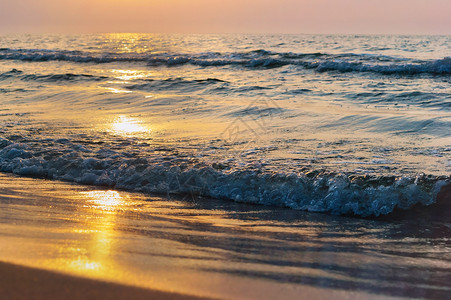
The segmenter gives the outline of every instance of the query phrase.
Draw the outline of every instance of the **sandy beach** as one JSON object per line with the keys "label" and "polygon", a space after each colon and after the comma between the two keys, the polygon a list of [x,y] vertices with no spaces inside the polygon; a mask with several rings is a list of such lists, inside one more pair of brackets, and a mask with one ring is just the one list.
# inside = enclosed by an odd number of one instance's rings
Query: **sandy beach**
{"label": "sandy beach", "polygon": [[0,262],[0,293],[3,299],[33,299],[37,300],[42,299],[139,299],[206,299],[204,298],[159,291],[116,284],[76,277],[54,272],[11,264]]}
{"label": "sandy beach", "polygon": [[0,213],[1,293],[9,299],[42,299],[46,298],[93,299],[101,295],[106,299],[134,298],[191,299],[198,297],[226,299],[265,299],[311,297],[318,299],[380,299],[420,296],[431,299],[443,299],[449,292],[449,252],[447,247],[449,232],[442,221],[414,220],[383,221],[341,217],[214,200],[162,198],[39,179],[34,179],[0,174]]}

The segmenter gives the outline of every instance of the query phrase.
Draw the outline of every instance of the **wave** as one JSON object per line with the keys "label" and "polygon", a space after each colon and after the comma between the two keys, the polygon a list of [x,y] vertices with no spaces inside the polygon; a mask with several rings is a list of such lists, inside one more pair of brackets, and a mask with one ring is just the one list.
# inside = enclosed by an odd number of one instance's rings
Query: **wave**
{"label": "wave", "polygon": [[360,101],[363,103],[372,104],[417,105],[423,107],[427,107],[443,109],[449,109],[451,106],[451,97],[450,93],[438,92],[412,91],[408,92],[403,91],[395,93],[396,92],[389,93],[377,91],[375,92],[366,92],[353,94],[353,93],[348,94],[347,97],[352,100]]}
{"label": "wave", "polygon": [[55,61],[65,61],[79,63],[141,62],[151,66],[170,66],[192,65],[204,67],[216,67],[235,66],[254,69],[258,68],[267,69],[293,65],[320,72],[333,71],[338,72],[375,73],[387,75],[415,75],[419,74],[442,75],[451,75],[451,56],[436,60],[420,61],[405,59],[381,55],[359,54],[350,53],[340,54],[312,53],[282,53],[269,51],[261,49],[246,52],[228,53],[218,53],[214,52],[193,54],[162,53],[157,54],[102,53],[75,51],[34,49],[19,49],[1,48],[0,53],[0,60],[16,60],[36,62]]}
{"label": "wave", "polygon": [[243,109],[241,109],[224,114],[224,116],[234,117],[234,118],[246,116],[255,116],[260,118],[266,116],[278,114],[283,113],[287,111],[287,109],[283,109],[278,107],[266,107],[252,106],[254,107],[250,107]]}
{"label": "wave", "polygon": [[23,81],[27,81],[50,82],[56,82],[79,81],[103,81],[109,78],[105,76],[96,76],[88,74],[75,74],[71,73],[57,74],[45,74],[47,75],[39,74],[24,74],[22,70],[13,69],[11,70],[0,74],[0,81],[9,79],[13,78],[17,78]]}
{"label": "wave", "polygon": [[411,75],[422,74],[443,75],[447,75],[451,74],[451,57],[446,57],[442,59],[415,64],[396,64],[384,65],[366,64],[358,62],[336,61],[328,61],[315,63],[306,65],[307,68],[315,69],[320,72],[330,71],[349,72],[369,72],[378,73],[386,75]]}
{"label": "wave", "polygon": [[199,89],[204,89],[207,85],[224,84],[228,84],[228,82],[220,79],[214,78],[200,79],[192,80],[181,78],[169,78],[165,79],[158,80],[154,79],[149,79],[141,80],[145,83],[139,83],[125,86],[128,90],[151,91],[160,90],[165,91],[173,89],[188,91],[193,91]]}
{"label": "wave", "polygon": [[220,162],[208,164],[196,161],[193,156],[171,156],[171,149],[165,149],[165,154],[159,149],[154,149],[154,156],[134,155],[125,151],[108,149],[103,145],[90,145],[67,139],[49,139],[27,143],[19,143],[0,137],[0,171],[26,176],[34,176],[80,183],[105,186],[139,192],[165,194],[190,194],[257,204],[281,206],[299,210],[361,216],[376,216],[389,214],[397,208],[408,209],[417,204],[429,205],[435,202],[438,194],[442,188],[451,184],[450,176],[429,176],[422,174],[411,176],[376,176],[329,172],[322,170],[314,170],[286,173],[268,173],[256,164],[232,168]]}
{"label": "wave", "polygon": [[17,77],[20,73],[21,75],[23,71],[15,69],[11,69],[11,70],[0,74],[0,80],[8,80],[6,79]]}
{"label": "wave", "polygon": [[118,61],[146,61],[145,56],[141,59],[137,56],[127,56],[115,54],[100,54],[78,51],[55,50],[39,49],[18,49],[2,48],[0,51],[0,60],[17,60],[35,62],[58,61],[65,61],[81,63],[87,63],[91,62],[98,63],[106,63]]}
{"label": "wave", "polygon": [[87,74],[80,74],[66,73],[64,74],[56,74],[46,75],[32,74],[21,76],[20,79],[24,81],[42,81],[46,82],[75,81],[102,81],[108,79],[108,77],[104,76],[95,76]]}

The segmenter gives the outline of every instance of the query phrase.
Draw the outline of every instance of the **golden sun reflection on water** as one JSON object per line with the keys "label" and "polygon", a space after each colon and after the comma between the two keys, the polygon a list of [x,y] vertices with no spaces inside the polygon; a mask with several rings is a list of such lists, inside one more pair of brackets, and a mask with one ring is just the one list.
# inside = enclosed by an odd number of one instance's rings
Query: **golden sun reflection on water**
{"label": "golden sun reflection on water", "polygon": [[128,135],[139,134],[150,133],[152,130],[147,126],[143,125],[141,121],[135,118],[131,118],[124,116],[119,116],[119,117],[115,119],[111,126],[112,131],[116,134],[123,135]]}
{"label": "golden sun reflection on water", "polygon": [[106,89],[110,91],[111,93],[116,94],[127,94],[132,93],[132,91],[117,89],[118,88],[107,87]]}
{"label": "golden sun reflection on water", "polygon": [[114,78],[125,81],[140,79],[146,77],[144,73],[143,75],[143,72],[134,70],[125,70],[115,69],[111,71],[119,75]]}

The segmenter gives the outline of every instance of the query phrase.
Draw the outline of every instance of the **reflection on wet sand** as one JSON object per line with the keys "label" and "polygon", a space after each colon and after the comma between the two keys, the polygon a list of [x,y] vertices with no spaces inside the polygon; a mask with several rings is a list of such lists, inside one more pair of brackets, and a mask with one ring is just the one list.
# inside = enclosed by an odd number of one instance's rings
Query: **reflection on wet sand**
{"label": "reflection on wet sand", "polygon": [[60,267],[66,265],[65,270],[70,270],[82,274],[87,272],[94,273],[100,276],[113,266],[114,262],[110,260],[110,254],[115,235],[115,221],[118,207],[123,201],[121,195],[115,191],[105,191],[93,190],[95,191],[81,192],[76,197],[83,201],[80,204],[81,209],[91,210],[92,216],[85,219],[81,228],[74,228],[74,233],[89,235],[90,241],[84,244],[86,247],[74,248],[69,245],[62,245],[59,252],[68,254],[68,258],[62,258],[56,262]]}

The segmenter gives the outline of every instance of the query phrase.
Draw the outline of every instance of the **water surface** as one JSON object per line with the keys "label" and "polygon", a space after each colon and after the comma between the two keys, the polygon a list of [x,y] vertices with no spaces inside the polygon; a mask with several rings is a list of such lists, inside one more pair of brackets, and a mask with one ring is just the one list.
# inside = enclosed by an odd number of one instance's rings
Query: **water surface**
{"label": "water surface", "polygon": [[0,170],[26,176],[35,176],[148,193],[202,195],[211,198],[289,207],[294,209],[366,216],[391,213],[395,207],[409,208],[416,203],[433,204],[441,187],[450,183],[451,157],[450,129],[451,121],[451,61],[450,56],[451,40],[448,36],[231,35],[185,35],[107,34],[71,36],[51,35],[2,36],[0,40]]}

